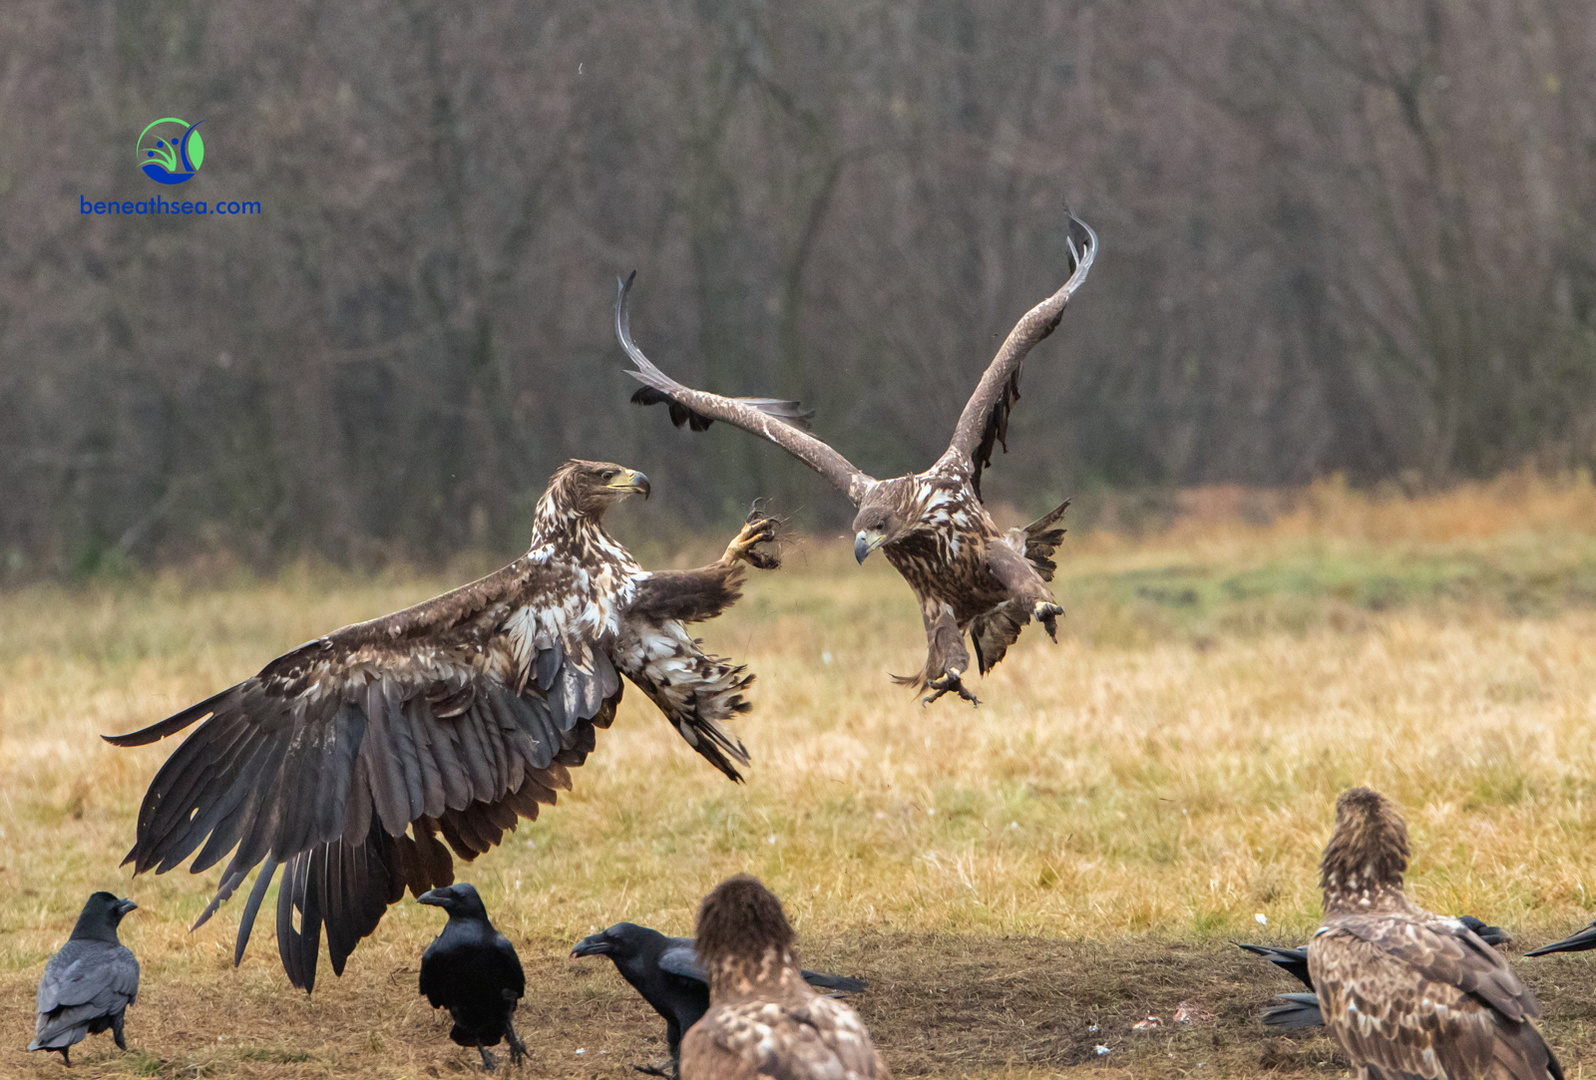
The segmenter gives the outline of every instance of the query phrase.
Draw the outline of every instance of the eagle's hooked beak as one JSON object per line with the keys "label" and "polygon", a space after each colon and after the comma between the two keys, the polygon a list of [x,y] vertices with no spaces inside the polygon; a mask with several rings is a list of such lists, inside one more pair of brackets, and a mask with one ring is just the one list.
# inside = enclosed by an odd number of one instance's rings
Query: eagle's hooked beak
{"label": "eagle's hooked beak", "polygon": [[633,470],[624,469],[605,485],[611,489],[631,493],[641,493],[646,501],[651,491],[651,486],[646,474]]}
{"label": "eagle's hooked beak", "polygon": [[875,550],[885,542],[885,533],[874,530],[861,530],[856,536],[854,551],[857,563],[862,564],[871,552]]}

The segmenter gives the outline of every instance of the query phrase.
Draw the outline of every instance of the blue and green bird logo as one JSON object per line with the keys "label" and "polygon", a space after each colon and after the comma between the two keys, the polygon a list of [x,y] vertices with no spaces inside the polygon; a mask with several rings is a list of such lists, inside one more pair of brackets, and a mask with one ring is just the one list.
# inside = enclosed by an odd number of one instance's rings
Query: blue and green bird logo
{"label": "blue and green bird logo", "polygon": [[138,156],[143,172],[158,183],[172,185],[183,183],[193,177],[201,166],[204,156],[204,143],[196,129],[202,121],[190,124],[180,118],[166,117],[153,122],[146,126],[140,134],[138,142]]}

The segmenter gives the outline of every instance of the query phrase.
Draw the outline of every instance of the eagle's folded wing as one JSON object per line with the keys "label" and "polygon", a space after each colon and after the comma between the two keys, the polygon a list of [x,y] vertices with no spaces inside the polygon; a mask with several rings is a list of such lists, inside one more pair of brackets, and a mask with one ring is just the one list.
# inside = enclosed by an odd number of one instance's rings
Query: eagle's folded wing
{"label": "eagle's folded wing", "polygon": [[679,427],[686,423],[695,431],[703,431],[715,420],[724,421],[780,446],[822,476],[857,503],[858,493],[871,479],[834,449],[803,429],[812,413],[799,412],[799,403],[766,398],[733,398],[691,389],[675,381],[652,363],[633,342],[629,330],[628,294],[636,273],[619,285],[614,322],[619,341],[636,368],[628,373],[645,385],[631,399],[640,404],[670,403],[673,422]]}
{"label": "eagle's folded wing", "polygon": [[1339,926],[1321,932],[1309,947],[1310,967],[1326,1025],[1335,1031],[1356,1061],[1370,1063],[1397,1076],[1492,1076],[1534,1078],[1562,1075],[1532,1020],[1540,1011],[1534,999],[1511,972],[1502,956],[1471,932],[1408,919],[1368,920],[1357,926]]}
{"label": "eagle's folded wing", "polygon": [[715,1080],[758,1076],[782,1080],[888,1080],[890,1073],[875,1051],[866,1028],[850,1008],[831,999],[817,996],[798,1006],[753,1000],[717,1006],[685,1036],[681,1072]]}
{"label": "eagle's folded wing", "polygon": [[1001,442],[1005,450],[1009,413],[1020,396],[1019,383],[1025,357],[1034,346],[1054,331],[1072,294],[1085,282],[1096,254],[1097,239],[1092,229],[1070,214],[1068,248],[1072,264],[1072,274],[1059,290],[1026,313],[1014,327],[981,379],[962,412],[949,447],[938,466],[969,467],[973,486],[979,496],[982,469],[990,465],[993,447]]}
{"label": "eagle's folded wing", "polygon": [[408,886],[417,893],[453,881],[452,859],[438,836],[468,861],[499,842],[505,830],[571,785],[566,766],[580,765],[594,745],[594,728],[609,726],[622,689],[611,653],[616,626],[587,612],[573,577],[526,557],[487,578],[386,618],[345,628],[275,659],[258,674],[149,728],[107,740],[122,747],[147,744],[203,721],[160,768],[140,808],[136,842],[127,857],[137,871],[165,872],[194,855],[191,872],[201,872],[233,853],[202,923],[263,863],[240,925],[235,959],[240,958],[274,872],[285,867],[278,903],[279,948],[291,982],[312,988],[323,923],[335,970]]}

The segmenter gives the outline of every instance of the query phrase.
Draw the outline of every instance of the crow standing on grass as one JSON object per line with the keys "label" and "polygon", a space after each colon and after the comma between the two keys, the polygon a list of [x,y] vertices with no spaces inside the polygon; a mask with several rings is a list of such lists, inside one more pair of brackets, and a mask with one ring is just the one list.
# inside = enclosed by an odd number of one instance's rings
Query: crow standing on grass
{"label": "crow standing on grass", "polygon": [[525,990],[524,970],[511,943],[492,926],[477,891],[469,884],[462,883],[425,892],[417,901],[422,904],[443,907],[449,917],[444,929],[423,953],[418,987],[434,1008],[448,1008],[455,1023],[449,1037],[459,1045],[478,1048],[486,1071],[494,1069],[494,1058],[486,1048],[507,1041],[513,1064],[520,1064],[527,1051],[513,1028],[512,1015]]}
{"label": "crow standing on grass", "polygon": [[795,936],[778,899],[751,876],[737,875],[720,884],[704,901],[697,920],[697,955],[710,980],[710,1011],[684,1035],[681,1048],[681,1080],[751,1080],[759,1076],[784,1080],[889,1080],[890,1076],[860,1018],[846,1004],[816,994],[805,981],[790,949]]}
{"label": "crow standing on grass", "polygon": [[125,1008],[136,1000],[140,967],[130,950],[120,943],[116,929],[124,916],[138,905],[101,890],[88,899],[66,944],[49,960],[38,989],[36,1034],[28,1050],[56,1050],[70,1067],[69,1048],[89,1035],[111,1030],[117,1048],[127,1050],[123,1028]]}
{"label": "crow standing on grass", "polygon": [[[1262,957],[1296,979],[1311,992],[1305,993],[1278,994],[1276,999],[1284,1003],[1267,1008],[1260,1017],[1265,1026],[1288,1030],[1322,1026],[1323,1021],[1308,964],[1308,947],[1284,948],[1276,946],[1236,943],[1243,950]],[[1510,936],[1499,927],[1489,925],[1474,916],[1461,916],[1455,921],[1477,935],[1488,945],[1500,946],[1511,942]]]}
{"label": "crow standing on grass", "polygon": [[1511,971],[1504,957],[1459,921],[1434,915],[1409,902],[1402,887],[1410,850],[1406,827],[1394,804],[1369,788],[1346,791],[1337,802],[1336,827],[1320,864],[1325,919],[1307,948],[1309,971],[1326,1024],[1346,1052],[1359,1080],[1547,1080],[1565,1075],[1533,1022],[1541,1013],[1536,999]]}
{"label": "crow standing on grass", "polygon": [[[706,1014],[710,1005],[709,980],[696,955],[694,939],[667,936],[655,930],[624,921],[578,942],[572,949],[572,957],[608,955],[620,973],[667,1023],[668,1061],[634,1069],[655,1075],[670,1075],[679,1071],[682,1034]],[[837,993],[857,993],[867,985],[861,980],[803,970],[800,974],[810,986]]]}

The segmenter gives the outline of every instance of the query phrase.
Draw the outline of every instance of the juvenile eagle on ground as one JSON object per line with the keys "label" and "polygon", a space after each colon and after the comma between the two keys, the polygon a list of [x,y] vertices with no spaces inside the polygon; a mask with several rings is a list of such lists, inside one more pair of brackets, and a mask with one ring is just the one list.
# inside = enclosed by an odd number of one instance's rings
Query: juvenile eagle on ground
{"label": "juvenile eagle on ground", "polygon": [[961,681],[970,664],[963,636],[970,635],[982,675],[998,663],[1029,621],[1038,619],[1056,642],[1056,617],[1063,613],[1047,585],[1056,567],[1051,557],[1062,539],[1061,521],[1067,501],[1025,528],[999,531],[983,504],[979,481],[997,443],[1006,447],[1007,426],[1027,353],[1057,327],[1068,300],[1087,278],[1098,246],[1094,232],[1073,216],[1069,218],[1071,275],[1059,290],[1024,315],[1012,330],[963,409],[948,449],[926,471],[881,481],[870,477],[806,429],[808,416],[797,403],[763,398],[730,398],[693,389],[676,382],[647,359],[630,338],[627,298],[635,274],[619,287],[615,330],[635,369],[629,373],[644,384],[631,399],[642,405],[668,403],[673,424],[701,432],[718,419],[773,442],[828,479],[858,508],[854,523],[856,559],[861,562],[877,547],[908,582],[918,598],[928,640],[928,658],[918,676],[896,678],[902,684],[934,690],[927,703],[951,691],[974,704],[977,700]]}
{"label": "juvenile eagle on ground", "polygon": [[107,740],[121,747],[149,744],[204,720],[157,772],[139,810],[136,840],[125,861],[164,874],[199,850],[190,871],[199,873],[235,852],[197,928],[262,864],[238,929],[234,963],[241,959],[259,908],[279,866],[284,874],[277,903],[277,944],[292,985],[313,989],[323,925],[335,973],[407,887],[417,896],[453,882],[451,851],[468,862],[497,844],[522,816],[533,820],[595,747],[596,729],[610,726],[627,677],[656,704],[691,747],[734,781],[749,756],[719,724],[750,707],[742,694],[754,678],[741,667],[703,651],[684,624],[716,617],[739,597],[744,562],[768,569],[776,561],[755,546],[774,538],[775,521],[753,514],[718,562],[696,570],[648,572],[602,527],[603,512],[626,495],[650,492],[646,476],[614,464],[575,460],[558,468],[537,504],[529,552],[496,573],[398,613],[340,629],[275,659],[256,675],[149,727]]}
{"label": "juvenile eagle on ground", "polygon": [[1432,914],[1409,902],[1402,887],[1410,850],[1406,825],[1392,802],[1368,788],[1345,791],[1337,802],[1336,828],[1320,863],[1325,919],[1308,946],[1308,968],[1324,1020],[1344,1049],[1359,1080],[1562,1080],[1563,1071],[1533,1022],[1540,1014],[1538,1002],[1511,971],[1504,957],[1460,921]]}
{"label": "juvenile eagle on ground", "polygon": [[[634,1068],[653,1075],[674,1076],[678,1074],[682,1033],[691,1028],[710,1009],[709,979],[698,959],[693,938],[669,937],[653,929],[623,921],[578,942],[571,951],[572,958],[596,955],[609,956],[621,974],[667,1023],[667,1060],[654,1065]],[[865,989],[865,983],[857,979],[803,970],[799,973],[806,983],[825,992],[855,993]]]}
{"label": "juvenile eagle on ground", "polygon": [[847,1004],[818,994],[807,984],[792,952],[794,933],[777,898],[753,877],[739,874],[721,883],[703,902],[697,922],[696,953],[709,981],[710,1010],[686,1032],[681,1044],[681,1080],[755,1080],[758,1076],[783,1080],[890,1080],[890,1071],[881,1060],[861,1019]]}

